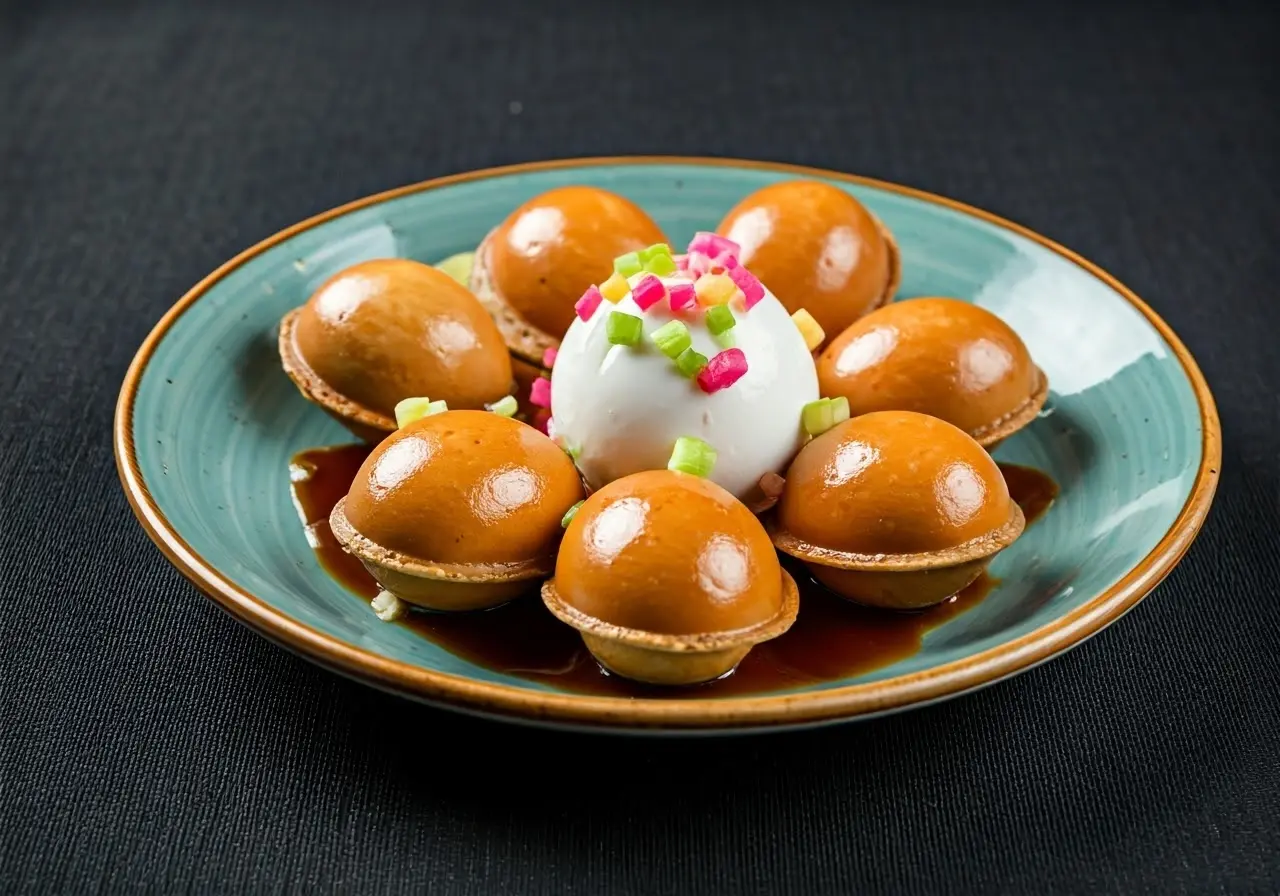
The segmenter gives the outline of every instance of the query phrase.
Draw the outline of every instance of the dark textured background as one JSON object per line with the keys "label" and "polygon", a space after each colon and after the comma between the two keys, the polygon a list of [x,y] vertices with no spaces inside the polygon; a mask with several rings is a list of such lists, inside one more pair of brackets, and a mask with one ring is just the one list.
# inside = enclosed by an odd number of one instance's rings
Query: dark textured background
{"label": "dark textured background", "polygon": [[[1263,5],[1019,4],[820,4],[644,3],[506,4],[416,2],[357,13],[357,4],[17,4],[0,0],[0,585],[0,890],[58,893],[134,890],[522,893],[1026,892],[1274,893],[1280,890],[1280,616],[1276,554],[1280,511],[1278,118],[1276,14]],[[973,696],[886,720],[803,734],[695,743],[564,737],[420,709],[318,670],[236,625],[169,568],[132,518],[115,477],[109,436],[114,400],[130,356],[166,307],[223,259],[299,219],[376,190],[475,167],[560,156],[644,152],[732,155],[806,163],[883,177],[955,197],[1023,222],[1092,258],[1144,296],[1188,343],[1218,395],[1225,437],[1223,474],[1214,513],[1188,558],[1156,593],[1117,625],[1059,660]]]}

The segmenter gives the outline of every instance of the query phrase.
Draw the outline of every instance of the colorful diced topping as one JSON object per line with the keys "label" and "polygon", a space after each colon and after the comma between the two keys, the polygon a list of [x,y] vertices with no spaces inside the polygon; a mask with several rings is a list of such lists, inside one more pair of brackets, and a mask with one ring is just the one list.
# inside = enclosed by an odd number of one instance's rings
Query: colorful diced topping
{"label": "colorful diced topping", "polygon": [[849,419],[850,413],[848,400],[844,397],[833,398],[820,398],[805,405],[802,410],[802,424],[804,431],[813,436],[820,435],[830,429],[837,424]]}
{"label": "colorful diced topping", "polygon": [[676,271],[676,265],[671,253],[670,247],[663,242],[649,247],[639,253],[639,258],[644,269],[650,273],[660,276],[668,276]]}
{"label": "colorful diced topping", "polygon": [[728,269],[728,275],[737,287],[742,291],[745,308],[750,309],[764,297],[765,291],[760,281],[747,268],[739,266]]}
{"label": "colorful diced topping", "polygon": [[583,504],[584,500],[579,500],[566,511],[562,518],[561,526],[567,528],[574,518]]}
{"label": "colorful diced topping", "polygon": [[645,269],[649,272],[656,275],[664,277],[673,275],[678,271],[674,259],[668,254],[658,254],[649,259],[645,264]]}
{"label": "colorful diced topping", "polygon": [[473,266],[475,253],[469,251],[452,255],[436,264],[436,268],[447,274],[461,285],[469,287],[470,276]]}
{"label": "colorful diced topping", "polygon": [[785,488],[785,480],[782,476],[775,472],[768,472],[761,477],[758,484],[762,492],[767,498],[774,499],[781,497]]}
{"label": "colorful diced topping", "polygon": [[825,333],[823,329],[807,310],[799,308],[791,317],[802,336],[809,350],[814,351],[825,340]]}
{"label": "colorful diced topping", "polygon": [[736,346],[737,342],[734,329],[729,329],[718,334],[714,334],[711,338],[722,348],[732,348]]}
{"label": "colorful diced topping", "polygon": [[674,320],[668,322],[651,333],[650,337],[661,352],[669,358],[675,360],[692,345],[691,335],[686,325],[682,321]]}
{"label": "colorful diced topping", "polygon": [[553,367],[559,351],[553,347],[549,347],[543,352],[542,363],[543,367],[549,369]]}
{"label": "colorful diced topping", "polygon": [[712,393],[733,385],[747,372],[748,367],[745,354],[739,348],[729,348],[714,356],[697,376],[698,385],[704,392]]}
{"label": "colorful diced topping", "polygon": [[671,310],[677,312],[693,308],[696,303],[696,291],[693,283],[678,283],[672,285],[669,290],[669,302]]}
{"label": "colorful diced topping", "polygon": [[708,331],[713,335],[719,335],[734,327],[736,323],[734,316],[727,305],[716,305],[709,308],[705,314],[705,320]]}
{"label": "colorful diced topping", "polygon": [[697,438],[681,436],[676,440],[667,469],[700,477],[706,477],[713,471],[718,453],[707,443]]}
{"label": "colorful diced topping", "polygon": [[712,260],[712,267],[721,269],[728,272],[741,266],[736,255],[726,252],[718,256]]}
{"label": "colorful diced topping", "polygon": [[638,256],[642,266],[658,254],[664,254],[670,256],[670,247],[665,243],[657,243],[639,251]]}
{"label": "colorful diced topping", "polygon": [[681,254],[673,257],[677,271],[687,271],[689,266],[688,254]]}
{"label": "colorful diced topping", "polygon": [[543,377],[538,377],[532,382],[530,394],[530,403],[537,407],[546,408],[550,408],[551,384],[547,378]]}
{"label": "colorful diced topping", "polygon": [[584,321],[588,321],[604,299],[600,289],[593,285],[589,287],[575,305],[575,310],[579,318]]}
{"label": "colorful diced topping", "polygon": [[688,378],[694,378],[705,368],[708,362],[707,358],[693,349],[689,347],[675,359],[676,367],[681,374]]}
{"label": "colorful diced topping", "polygon": [[661,281],[655,275],[646,273],[636,284],[632,289],[632,299],[642,311],[646,311],[667,296],[667,292]]}
{"label": "colorful diced topping", "polygon": [[424,417],[448,411],[447,403],[443,400],[433,401],[426,397],[411,397],[402,400],[395,405],[394,412],[398,428],[402,428],[415,421]]}
{"label": "colorful diced topping", "polygon": [[802,410],[801,423],[805,432],[814,436],[822,434],[833,426],[833,413],[830,400],[825,398],[821,398],[805,404]]}
{"label": "colorful diced topping", "polygon": [[599,287],[603,297],[614,303],[620,301],[630,290],[630,286],[625,276],[616,271]]}
{"label": "colorful diced topping", "polygon": [[642,319],[636,316],[613,310],[606,321],[606,334],[609,342],[616,345],[634,345],[639,342],[642,331]]}
{"label": "colorful diced topping", "polygon": [[735,242],[712,232],[697,232],[689,244],[688,251],[692,253],[697,252],[714,259],[725,253],[737,256],[741,254],[741,246]]}
{"label": "colorful diced topping", "polygon": [[635,252],[631,252],[618,256],[614,261],[614,271],[626,278],[639,273],[643,270],[643,265],[639,254]]}
{"label": "colorful diced topping", "polygon": [[514,396],[508,395],[496,402],[487,405],[488,410],[501,416],[512,417],[518,409],[518,402]]}
{"label": "colorful diced topping", "polygon": [[727,304],[738,291],[738,287],[729,276],[721,274],[706,274],[698,278],[694,285],[698,303],[704,306]]}
{"label": "colorful diced topping", "polygon": [[833,425],[839,424],[850,418],[850,407],[848,398],[844,396],[831,399],[832,407]]}

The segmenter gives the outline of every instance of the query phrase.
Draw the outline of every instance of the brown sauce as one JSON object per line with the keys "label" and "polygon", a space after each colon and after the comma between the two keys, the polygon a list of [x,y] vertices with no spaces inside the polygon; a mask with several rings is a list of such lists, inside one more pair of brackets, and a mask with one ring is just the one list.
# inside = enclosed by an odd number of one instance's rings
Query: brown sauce
{"label": "brown sauce", "polygon": [[[986,575],[945,603],[917,613],[900,613],[859,607],[830,594],[787,557],[785,564],[802,588],[799,618],[787,633],[754,648],[730,676],[692,689],[654,688],[603,673],[573,629],[558,621],[543,606],[536,591],[507,605],[479,613],[451,615],[414,611],[402,623],[458,656],[486,668],[580,693],[630,697],[676,697],[696,692],[701,696],[747,695],[846,678],[894,663],[917,652],[927,632],[973,607],[997,584]],[[330,509],[342,497],[370,449],[360,444],[303,451],[290,462],[293,497],[320,565],[346,587],[370,600],[379,589],[360,562],[340,548],[326,523]],[[1045,513],[1057,495],[1057,486],[1047,475],[1031,468],[1000,464],[1012,495],[1023,509],[1029,525]]]}

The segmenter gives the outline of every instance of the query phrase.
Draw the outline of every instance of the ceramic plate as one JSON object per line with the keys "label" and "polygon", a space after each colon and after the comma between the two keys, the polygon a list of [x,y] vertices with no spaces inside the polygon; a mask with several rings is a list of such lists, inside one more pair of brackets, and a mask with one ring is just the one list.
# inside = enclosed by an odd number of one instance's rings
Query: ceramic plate
{"label": "ceramic plate", "polygon": [[[531,164],[448,177],[367,198],[303,222],[244,252],[199,283],[156,325],[127,373],[116,412],[115,449],[125,491],[141,523],[168,558],[220,606],[263,635],[334,671],[411,698],[492,717],[596,730],[660,732],[760,731],[868,717],[972,691],[1059,654],[1116,620],[1156,586],[1187,550],[1208,511],[1218,476],[1221,435],[1212,397],[1194,361],[1169,328],[1129,290],[1085,260],[1026,229],[950,200],[854,176],[772,164],[714,159],[618,158]],[[585,182],[614,190],[644,206],[677,246],[716,223],[740,198],[770,182],[800,176],[820,178],[852,193],[894,232],[902,250],[903,277],[898,296],[951,295],[982,305],[1012,324],[1050,378],[1051,394],[1042,416],[995,451],[998,460],[1044,470],[1061,490],[1051,508],[990,569],[996,585],[981,601],[931,628],[893,659],[846,675],[795,681],[764,693],[723,693],[710,688],[673,695],[609,696],[562,687],[554,677],[500,668],[373,615],[367,601],[328,575],[317,562],[291,496],[290,460],[299,450],[351,442],[347,432],[301,397],[282,372],[276,352],[276,323],[335,271],[369,257],[404,256],[432,263],[474,248],[487,231],[524,200],[555,186]]]}

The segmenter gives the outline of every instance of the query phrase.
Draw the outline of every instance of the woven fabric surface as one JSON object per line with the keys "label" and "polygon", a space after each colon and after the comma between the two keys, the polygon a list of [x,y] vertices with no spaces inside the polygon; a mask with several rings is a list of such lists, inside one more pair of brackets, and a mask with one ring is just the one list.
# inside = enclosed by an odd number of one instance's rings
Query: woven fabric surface
{"label": "woven fabric surface", "polygon": [[[1060,893],[1274,893],[1280,891],[1280,361],[1274,348],[1280,263],[1280,87],[1276,78],[1277,12],[1260,4],[1047,3],[562,3],[30,3],[0,3],[0,310],[0,892],[269,892],[593,894]],[[252,634],[216,608],[163,559],[131,515],[115,475],[110,436],[114,400],[130,358],[156,320],[190,286],[234,253],[305,217],[369,193],[452,172],[537,158],[631,153],[703,154],[780,160],[862,173],[951,196],[1026,224],[1094,260],[1140,294],[1178,331],[1202,366],[1219,403],[1226,447],[1218,497],[1201,537],[1165,584],[1118,624],[1053,662],[970,696],[874,722],[798,734],[702,741],[603,739],[510,728],[419,707],[334,676]]]}

